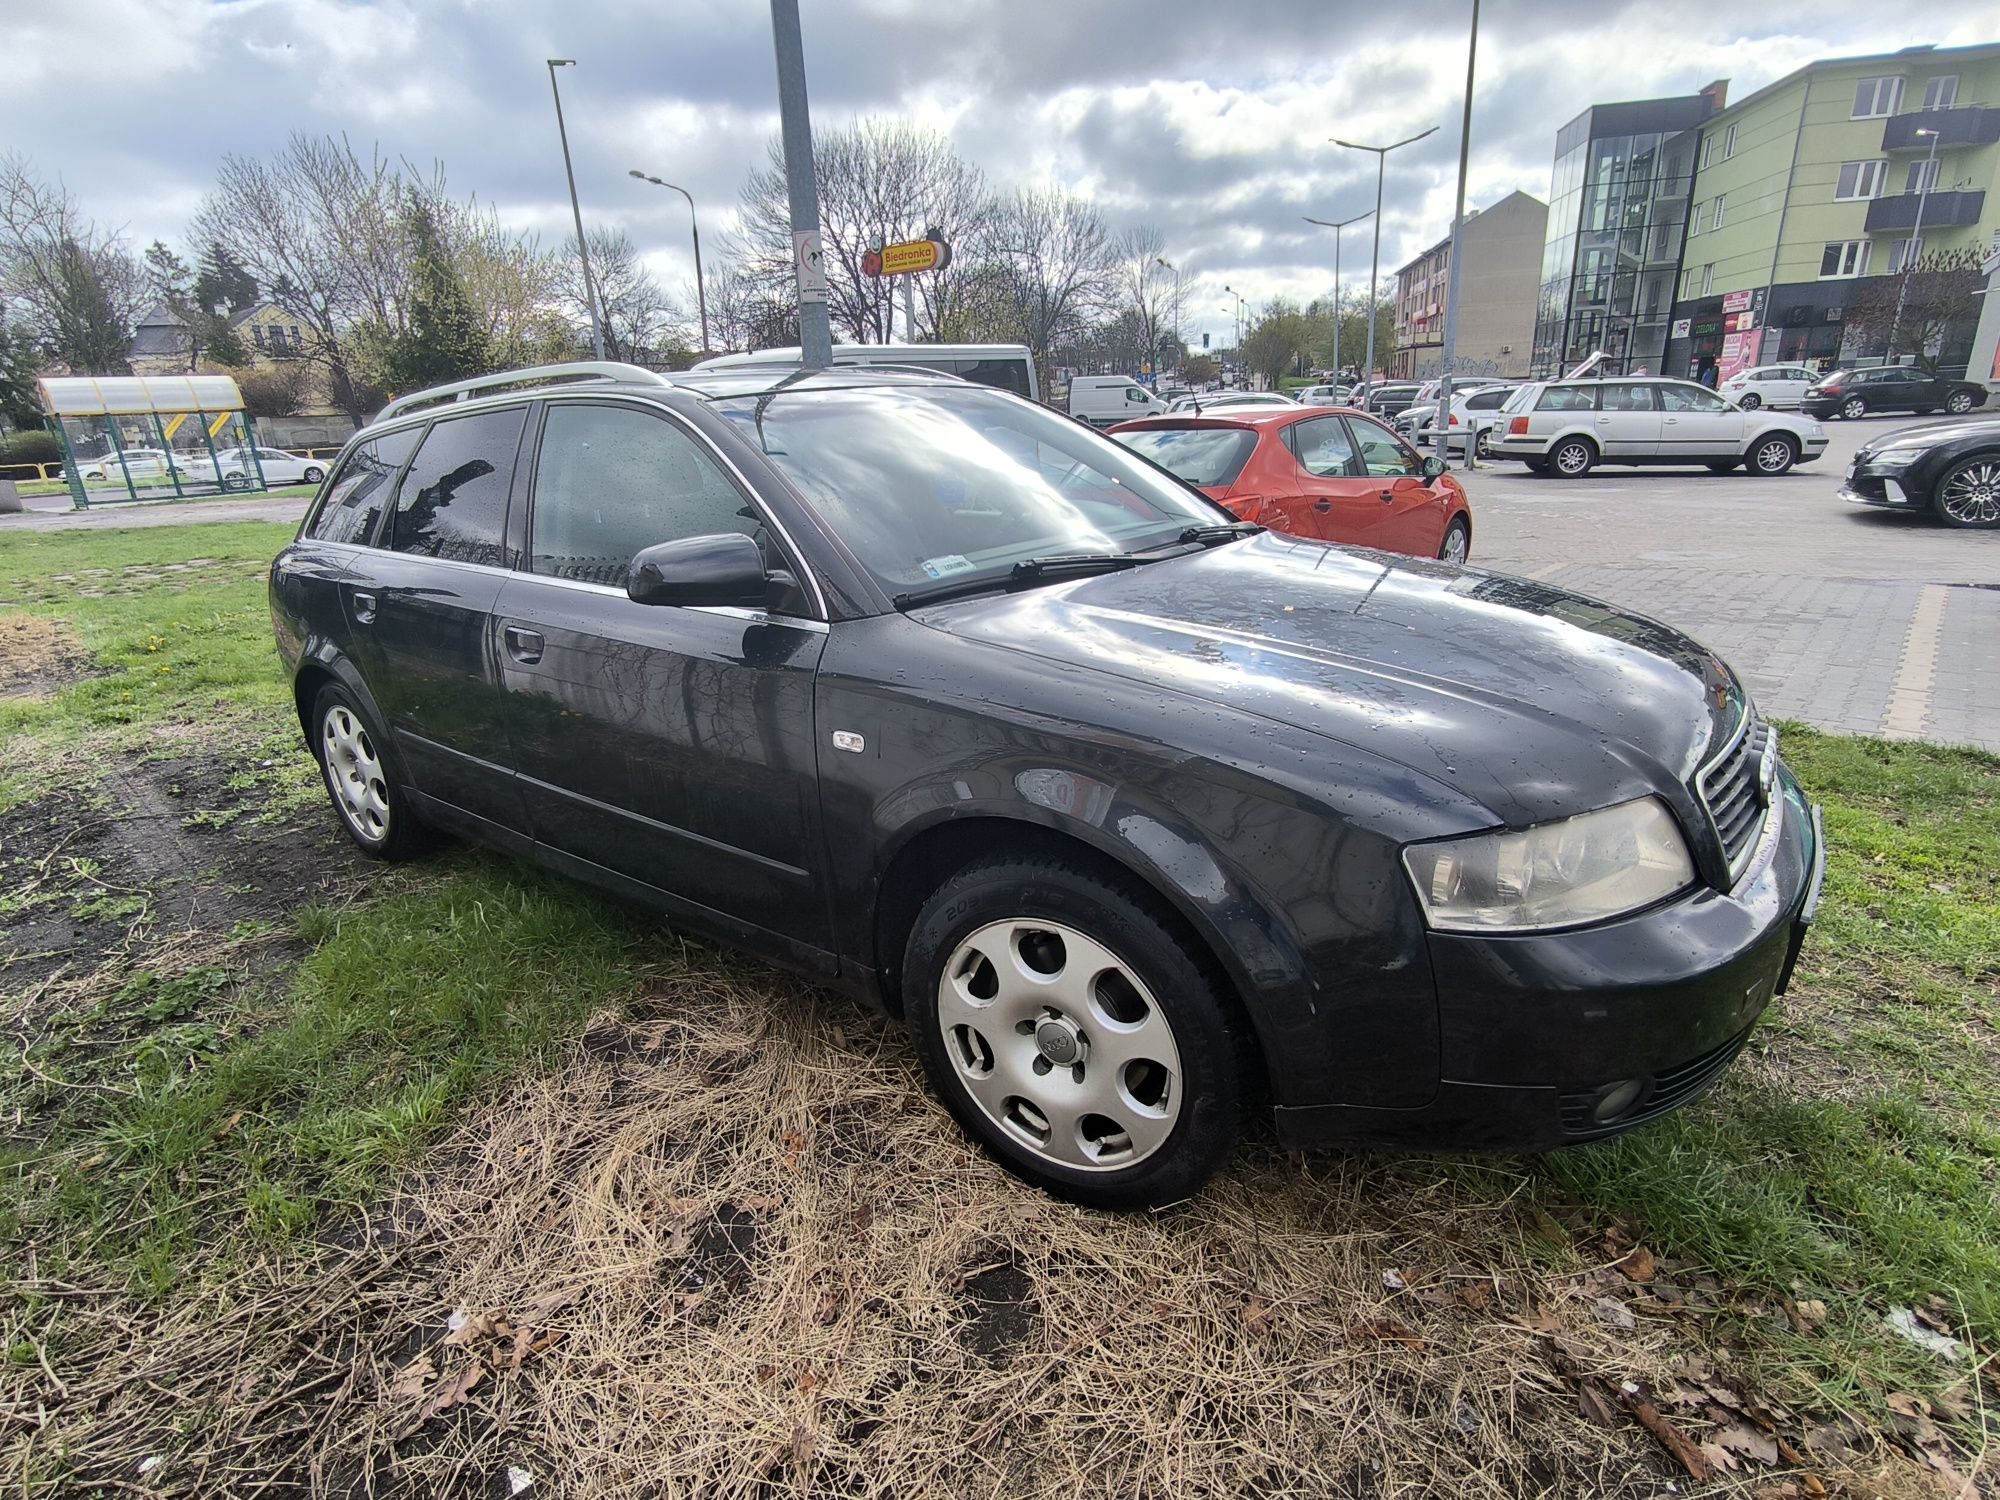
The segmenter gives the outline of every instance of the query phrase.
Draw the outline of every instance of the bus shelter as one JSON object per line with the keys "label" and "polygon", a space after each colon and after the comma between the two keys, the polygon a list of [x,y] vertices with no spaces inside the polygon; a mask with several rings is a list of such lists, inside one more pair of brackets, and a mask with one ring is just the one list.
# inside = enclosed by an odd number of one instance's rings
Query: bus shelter
{"label": "bus shelter", "polygon": [[38,382],[45,418],[62,451],[66,479],[75,509],[87,509],[94,498],[100,501],[184,498],[252,487],[266,487],[239,387],[226,375],[43,377]]}

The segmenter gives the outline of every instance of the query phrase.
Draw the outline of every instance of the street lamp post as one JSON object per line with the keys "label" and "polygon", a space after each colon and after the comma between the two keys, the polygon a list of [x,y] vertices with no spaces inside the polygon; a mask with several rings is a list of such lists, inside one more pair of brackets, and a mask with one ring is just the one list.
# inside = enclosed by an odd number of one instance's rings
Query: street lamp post
{"label": "street lamp post", "polygon": [[687,200],[690,208],[694,259],[703,355],[707,356],[710,351],[709,327],[706,308],[697,214],[692,196],[686,189],[635,169],[630,169],[629,175],[637,179],[678,192]]}
{"label": "street lamp post", "polygon": [[1895,357],[1895,345],[1922,227],[1924,210],[1933,184],[1939,133],[1936,129],[1918,129],[1913,134],[1929,137],[1931,142],[1920,186],[1912,231],[1905,248],[1897,301],[1885,353],[1892,362]]}
{"label": "street lamp post", "polygon": [[1341,230],[1374,216],[1374,209],[1346,220],[1337,222],[1320,220],[1304,215],[1306,222],[1333,229],[1336,237],[1334,277],[1334,330],[1332,356],[1334,378],[1337,383],[1343,379],[1340,352],[1342,314],[1341,303]]}
{"label": "street lamp post", "polygon": [[1423,132],[1385,146],[1373,146],[1336,139],[1334,143],[1346,148],[1374,152],[1378,157],[1378,179],[1371,261],[1371,274],[1368,291],[1369,308],[1367,342],[1367,360],[1363,380],[1372,389],[1374,366],[1377,289],[1379,282],[1379,259],[1381,212],[1387,153],[1424,139],[1439,128],[1434,125]]}
{"label": "street lamp post", "polygon": [[558,67],[575,66],[575,59],[547,59],[574,219],[578,250],[591,324],[594,350],[597,360],[605,359],[605,340],[600,305],[590,267],[570,152],[568,147],[556,71]]}
{"label": "street lamp post", "polygon": [[1241,350],[1247,301],[1231,287],[1226,284],[1223,290],[1233,298],[1233,306],[1226,309],[1233,312],[1235,323],[1235,350],[1240,374],[1244,365]]}
{"label": "street lamp post", "polygon": [[1155,260],[1158,265],[1167,270],[1175,278],[1172,299],[1175,343],[1180,351],[1177,355],[1177,369],[1181,354],[1186,351],[1180,335],[1180,323],[1182,296],[1181,283],[1181,274],[1177,268],[1163,257],[1156,256]]}

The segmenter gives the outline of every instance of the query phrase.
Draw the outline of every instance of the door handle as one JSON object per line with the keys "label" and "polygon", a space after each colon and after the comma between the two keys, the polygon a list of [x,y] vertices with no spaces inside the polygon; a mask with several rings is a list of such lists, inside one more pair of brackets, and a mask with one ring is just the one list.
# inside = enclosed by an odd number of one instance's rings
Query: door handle
{"label": "door handle", "polygon": [[504,628],[504,637],[508,654],[515,661],[522,664],[536,664],[542,659],[545,638],[539,633],[516,626],[509,625]]}
{"label": "door handle", "polygon": [[1326,498],[1321,498],[1314,501],[1314,509],[1319,512],[1327,512],[1331,510],[1332,506],[1331,500]]}
{"label": "door handle", "polygon": [[1379,492],[1381,500],[1385,503],[1393,503],[1395,496],[1395,492],[1390,489],[1385,489]]}
{"label": "door handle", "polygon": [[355,616],[357,623],[365,625],[372,623],[375,617],[377,604],[376,597],[373,593],[357,592],[352,595]]}
{"label": "door handle", "polygon": [[1664,425],[1676,425],[1678,421],[1677,417],[1668,416],[1663,419]]}

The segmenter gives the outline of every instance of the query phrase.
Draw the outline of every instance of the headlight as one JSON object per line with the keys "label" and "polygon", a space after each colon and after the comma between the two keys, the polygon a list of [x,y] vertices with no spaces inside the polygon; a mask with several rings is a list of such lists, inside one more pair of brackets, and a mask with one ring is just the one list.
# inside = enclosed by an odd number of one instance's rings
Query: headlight
{"label": "headlight", "polygon": [[1870,468],[1902,469],[1913,463],[1920,457],[1923,449],[1886,449],[1878,452],[1865,461]]}
{"label": "headlight", "polygon": [[1694,870],[1687,846],[1671,813],[1659,799],[1647,798],[1518,832],[1497,832],[1410,846],[1404,850],[1405,863],[1430,926],[1443,932],[1507,932],[1571,926],[1602,920],[1654,904],[1693,883]]}

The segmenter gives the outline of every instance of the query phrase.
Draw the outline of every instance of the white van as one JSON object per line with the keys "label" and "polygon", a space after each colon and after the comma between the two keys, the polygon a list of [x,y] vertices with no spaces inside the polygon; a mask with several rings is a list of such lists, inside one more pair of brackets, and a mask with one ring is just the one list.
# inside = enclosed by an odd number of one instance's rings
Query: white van
{"label": "white van", "polygon": [[1068,397],[1068,414],[1094,426],[1107,427],[1129,420],[1166,413],[1170,404],[1127,376],[1076,375],[1071,378]]}
{"label": "white van", "polygon": [[[835,345],[831,356],[836,366],[887,365],[933,369],[1039,400],[1040,392],[1032,357],[1026,346],[1015,344],[846,345]],[[715,356],[694,364],[693,370],[736,370],[763,366],[796,367],[803,357],[800,347],[794,346]]]}

